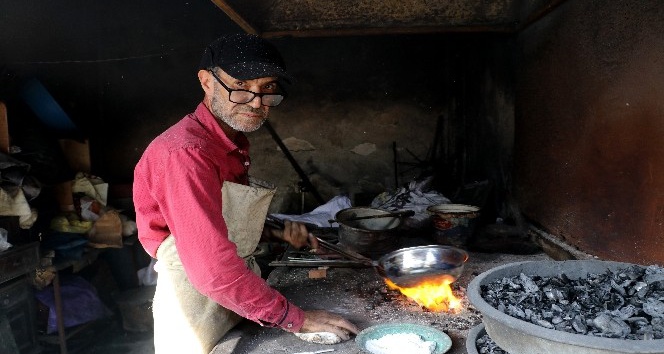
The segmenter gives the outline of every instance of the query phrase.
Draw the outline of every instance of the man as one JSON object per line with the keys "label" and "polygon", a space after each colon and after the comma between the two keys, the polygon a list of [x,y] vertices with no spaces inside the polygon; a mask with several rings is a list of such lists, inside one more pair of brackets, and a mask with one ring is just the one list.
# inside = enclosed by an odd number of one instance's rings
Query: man
{"label": "man", "polygon": [[[281,81],[291,82],[283,60],[274,46],[257,35],[233,34],[216,39],[205,51],[197,74],[205,96],[194,112],[186,116],[152,141],[135,167],[133,193],[139,239],[146,251],[157,260],[158,281],[153,306],[155,345],[155,353],[208,353],[225,333],[244,317],[265,326],[278,327],[294,333],[330,332],[345,340],[358,331],[355,325],[335,314],[322,310],[304,311],[286,300],[284,296],[267,285],[251,255],[260,239],[273,190],[250,185],[248,172],[250,164],[249,143],[244,133],[257,130],[267,118],[270,108],[279,105],[286,96]],[[302,224],[286,221],[284,230],[272,230],[271,234],[298,248],[308,245],[317,249],[317,241]]]}

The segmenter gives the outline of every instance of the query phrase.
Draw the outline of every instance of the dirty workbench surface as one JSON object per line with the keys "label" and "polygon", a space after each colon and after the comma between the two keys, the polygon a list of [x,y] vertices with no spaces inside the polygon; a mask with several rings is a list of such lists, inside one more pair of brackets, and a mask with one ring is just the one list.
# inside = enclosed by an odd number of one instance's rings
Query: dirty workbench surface
{"label": "dirty workbench surface", "polygon": [[[323,309],[340,314],[354,323],[361,329],[378,324],[398,322],[416,323],[431,326],[446,333],[452,338],[453,344],[448,354],[467,354],[465,343],[468,331],[481,322],[481,315],[468,302],[465,293],[468,283],[477,275],[496,266],[513,262],[524,261],[551,260],[544,252],[531,255],[521,255],[478,253],[471,252],[463,273],[452,286],[455,296],[462,300],[463,308],[455,313],[435,312],[424,309],[395,290],[389,290],[373,268],[331,268],[327,270],[327,277],[320,279],[309,279],[308,274],[309,268],[278,267],[268,276],[268,282],[295,304],[306,310]],[[330,354],[358,354],[363,353],[355,343],[354,339],[334,345],[325,345],[306,342],[290,333],[279,329],[262,327],[249,321],[245,321],[228,333],[211,354],[252,354],[256,353],[273,354],[289,354],[327,349],[334,349]]]}

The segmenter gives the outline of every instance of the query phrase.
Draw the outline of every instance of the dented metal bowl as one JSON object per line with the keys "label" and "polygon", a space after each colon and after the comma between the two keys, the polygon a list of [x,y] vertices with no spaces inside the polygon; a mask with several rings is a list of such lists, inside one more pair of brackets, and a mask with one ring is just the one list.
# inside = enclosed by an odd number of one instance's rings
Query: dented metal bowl
{"label": "dented metal bowl", "polygon": [[404,288],[414,287],[425,281],[439,282],[444,281],[453,282],[462,274],[465,263],[468,258],[468,252],[452,246],[436,245],[423,246],[411,247],[399,249],[383,256],[379,260],[379,272],[383,272],[382,276],[389,279],[398,286]]}

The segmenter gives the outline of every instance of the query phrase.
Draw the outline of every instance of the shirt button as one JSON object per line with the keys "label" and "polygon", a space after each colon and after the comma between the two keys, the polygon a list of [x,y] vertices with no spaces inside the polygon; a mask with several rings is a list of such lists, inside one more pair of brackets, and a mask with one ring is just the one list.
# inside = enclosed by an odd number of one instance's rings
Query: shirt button
{"label": "shirt button", "polygon": [[287,326],[287,328],[292,328],[293,324],[292,323],[288,323]]}
{"label": "shirt button", "polygon": [[246,166],[249,166],[251,164],[248,162],[244,162],[245,167]]}

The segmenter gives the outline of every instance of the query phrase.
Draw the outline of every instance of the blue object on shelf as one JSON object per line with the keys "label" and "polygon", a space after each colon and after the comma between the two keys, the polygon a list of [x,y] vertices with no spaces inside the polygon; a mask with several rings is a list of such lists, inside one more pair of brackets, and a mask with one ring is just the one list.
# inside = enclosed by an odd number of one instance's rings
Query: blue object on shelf
{"label": "blue object on shelf", "polygon": [[77,127],[71,120],[67,114],[56,101],[43,84],[35,78],[30,78],[24,82],[20,90],[20,95],[43,124],[54,132],[69,136],[79,136],[81,135]]}

